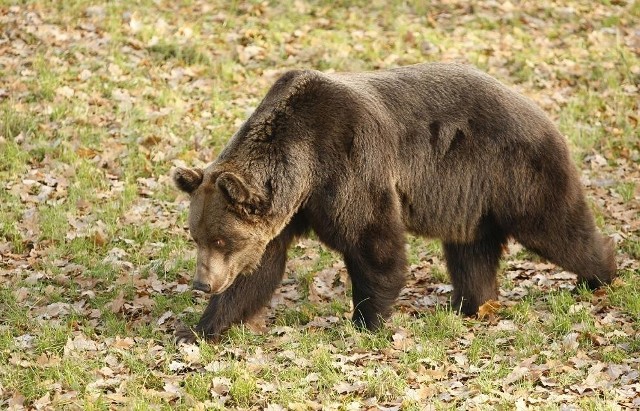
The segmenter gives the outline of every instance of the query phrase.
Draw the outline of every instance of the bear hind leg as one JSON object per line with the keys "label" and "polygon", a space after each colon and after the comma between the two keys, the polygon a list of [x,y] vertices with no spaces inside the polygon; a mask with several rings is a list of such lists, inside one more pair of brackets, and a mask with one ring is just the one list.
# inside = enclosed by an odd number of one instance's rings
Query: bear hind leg
{"label": "bear hind leg", "polygon": [[497,271],[503,247],[506,242],[506,236],[494,227],[489,227],[472,243],[456,243],[444,242],[443,247],[448,271],[453,285],[452,308],[466,315],[472,315],[476,313],[481,305],[490,300],[497,300],[498,296]]}

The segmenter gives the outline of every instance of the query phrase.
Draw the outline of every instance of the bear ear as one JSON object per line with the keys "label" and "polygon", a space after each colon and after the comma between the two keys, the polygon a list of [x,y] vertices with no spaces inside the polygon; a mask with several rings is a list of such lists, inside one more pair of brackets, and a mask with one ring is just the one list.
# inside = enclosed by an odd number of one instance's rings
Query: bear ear
{"label": "bear ear", "polygon": [[223,172],[217,178],[216,183],[229,201],[235,208],[245,214],[262,214],[266,207],[266,199],[258,191],[254,189],[240,176],[231,172]]}
{"label": "bear ear", "polygon": [[193,168],[191,169],[179,167],[175,171],[173,175],[173,179],[176,186],[182,191],[190,194],[198,188],[202,182],[204,173],[202,169],[198,168]]}

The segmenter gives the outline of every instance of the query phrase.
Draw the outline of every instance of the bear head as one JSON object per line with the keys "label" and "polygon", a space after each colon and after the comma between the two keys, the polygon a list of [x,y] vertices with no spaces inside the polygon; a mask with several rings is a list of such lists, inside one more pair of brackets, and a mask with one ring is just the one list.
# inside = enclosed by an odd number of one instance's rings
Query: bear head
{"label": "bear head", "polygon": [[268,193],[256,188],[244,177],[233,171],[224,171],[212,166],[204,170],[197,168],[178,168],[172,177],[178,188],[190,195],[189,228],[192,237],[197,245],[197,268],[192,288],[207,292],[218,294],[226,290],[240,274],[248,274],[258,266],[267,244],[274,236],[273,227],[263,218],[268,206]]}
{"label": "bear head", "polygon": [[[281,232],[306,200],[322,173],[317,171],[317,160],[333,153],[348,153],[348,139],[336,138],[350,129],[350,123],[333,121],[343,112],[350,110],[347,104],[335,104],[334,95],[343,95],[319,73],[311,71],[292,71],[285,74],[276,82],[256,109],[229,141],[216,160],[204,170],[198,169],[178,168],[173,176],[176,186],[191,196],[189,223],[190,232],[197,245],[197,269],[193,288],[220,294],[231,285],[238,275],[251,273],[258,267],[269,242]],[[334,138],[321,138],[330,135]]]}

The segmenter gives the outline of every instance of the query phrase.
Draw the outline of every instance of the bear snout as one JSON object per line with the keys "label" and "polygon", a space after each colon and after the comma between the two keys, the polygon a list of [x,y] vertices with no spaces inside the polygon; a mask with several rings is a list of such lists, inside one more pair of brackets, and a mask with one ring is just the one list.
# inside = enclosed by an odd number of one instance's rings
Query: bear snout
{"label": "bear snout", "polygon": [[206,284],[196,280],[194,280],[192,286],[193,289],[196,290],[202,291],[206,293],[210,293],[211,292],[211,288],[210,284]]}

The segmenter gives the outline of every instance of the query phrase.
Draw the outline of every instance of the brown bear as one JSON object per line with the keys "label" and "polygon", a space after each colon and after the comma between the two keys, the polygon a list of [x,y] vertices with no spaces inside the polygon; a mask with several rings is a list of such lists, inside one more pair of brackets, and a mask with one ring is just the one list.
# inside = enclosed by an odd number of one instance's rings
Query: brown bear
{"label": "brown bear", "polygon": [[293,239],[313,229],[322,242],[343,255],[352,283],[355,324],[373,331],[382,325],[406,280],[405,233],[441,239],[453,287],[452,306],[466,315],[476,313],[481,304],[498,296],[496,275],[503,247],[509,238],[578,276],[578,281],[591,288],[610,283],[616,271],[613,243],[597,231],[563,135],[534,103],[482,72],[465,65],[432,63],[375,72],[326,74],[310,70],[289,71],[277,80],[258,107],[236,133],[216,160],[204,170],[178,168],[173,175],[178,188],[190,194],[189,230],[197,245],[197,267],[193,288],[214,294],[195,330],[177,330],[178,340],[191,341],[198,335],[213,340],[234,323],[248,319],[268,301],[284,275],[287,250]]}

